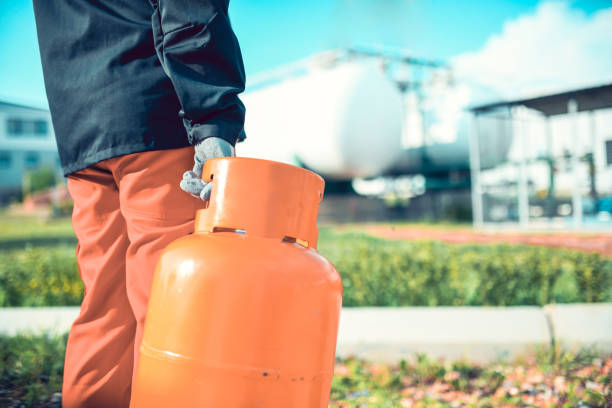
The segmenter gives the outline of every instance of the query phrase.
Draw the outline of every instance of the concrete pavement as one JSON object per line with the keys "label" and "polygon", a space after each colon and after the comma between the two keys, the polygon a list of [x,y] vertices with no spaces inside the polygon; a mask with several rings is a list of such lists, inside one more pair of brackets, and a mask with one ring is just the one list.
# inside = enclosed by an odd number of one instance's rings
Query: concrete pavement
{"label": "concrete pavement", "polygon": [[[466,358],[476,362],[485,362],[503,358],[511,358],[536,346],[547,346],[556,343],[568,347],[595,347],[605,352],[612,352],[612,303],[582,304],[550,305],[543,307],[416,307],[343,308],[338,339],[337,356],[355,355],[362,358],[377,361],[393,362],[414,357],[415,353],[424,353],[433,358],[459,359]],[[78,307],[54,307],[50,308],[0,308],[0,333],[41,332],[63,333],[67,331],[78,314]]]}
{"label": "concrete pavement", "polygon": [[414,357],[415,353],[424,353],[433,358],[459,359],[464,357],[477,362],[491,361],[500,358],[511,357],[533,346],[544,346],[550,344],[550,333],[546,317],[539,307],[488,308],[484,307],[400,307],[398,308],[345,308],[342,313],[337,354],[341,356],[356,355],[369,360],[391,362]]}
{"label": "concrete pavement", "polygon": [[27,332],[36,333],[47,332],[57,334],[62,334],[66,332],[70,329],[72,323],[78,315],[79,311],[79,307],[18,307],[16,308],[0,308],[0,333],[12,335]]}

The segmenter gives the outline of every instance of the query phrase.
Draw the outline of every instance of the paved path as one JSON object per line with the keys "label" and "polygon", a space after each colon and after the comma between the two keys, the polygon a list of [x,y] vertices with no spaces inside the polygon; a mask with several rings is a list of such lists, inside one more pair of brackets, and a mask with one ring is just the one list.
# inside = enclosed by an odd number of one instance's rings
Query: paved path
{"label": "paved path", "polygon": [[[595,304],[550,305],[543,308],[535,307],[422,307],[376,308],[344,308],[342,312],[338,340],[337,355],[342,356],[355,355],[362,358],[377,361],[393,362],[414,357],[415,353],[425,353],[433,358],[459,359],[464,357],[476,362],[485,362],[521,354],[536,346],[548,346],[554,342],[569,347],[594,347],[612,354],[612,303]],[[0,332],[12,334],[20,332],[46,332],[65,333],[78,314],[78,308],[70,307],[50,308],[0,308]]]}
{"label": "paved path", "polygon": [[31,332],[34,333],[47,332],[61,334],[67,332],[78,315],[80,307],[19,307],[17,308],[0,308],[0,333],[13,335],[17,333]]}
{"label": "paved path", "polygon": [[547,306],[543,308],[534,307],[432,307],[368,308],[345,308],[342,313],[337,354],[344,356],[353,354],[369,360],[392,362],[413,357],[417,353],[424,353],[433,358],[459,359],[464,358],[477,362],[487,362],[502,358],[514,357],[538,346],[549,346],[555,343],[568,347],[593,347],[612,354],[612,303],[602,304],[579,304]]}

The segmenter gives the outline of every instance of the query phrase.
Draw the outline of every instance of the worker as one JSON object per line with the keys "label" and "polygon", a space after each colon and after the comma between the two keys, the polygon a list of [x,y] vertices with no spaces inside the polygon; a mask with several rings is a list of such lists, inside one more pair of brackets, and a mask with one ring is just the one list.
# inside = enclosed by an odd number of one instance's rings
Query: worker
{"label": "worker", "polygon": [[74,203],[72,222],[78,242],[76,252],[78,267],[85,289],[79,316],[72,325],[67,342],[62,393],[63,407],[125,407],[129,405],[131,383],[136,367],[154,269],[160,253],[170,242],[193,231],[195,211],[203,207],[210,194],[210,185],[201,181],[202,166],[208,159],[234,155],[235,143],[244,139],[245,108],[237,95],[244,90],[245,76],[240,48],[229,21],[227,0],[33,0],[45,85],[61,162]]}

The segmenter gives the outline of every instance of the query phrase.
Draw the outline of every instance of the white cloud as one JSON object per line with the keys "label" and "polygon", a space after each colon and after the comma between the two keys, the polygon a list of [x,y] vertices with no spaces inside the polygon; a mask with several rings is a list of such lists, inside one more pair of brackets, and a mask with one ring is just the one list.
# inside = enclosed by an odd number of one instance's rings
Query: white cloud
{"label": "white cloud", "polygon": [[590,16],[586,16],[581,10],[572,9],[566,2],[541,2],[533,14],[524,15],[505,23],[502,33],[491,36],[481,50],[458,55],[451,60],[458,78],[482,84],[491,88],[503,96],[509,98],[594,85],[606,82],[612,82],[612,7],[595,12]]}

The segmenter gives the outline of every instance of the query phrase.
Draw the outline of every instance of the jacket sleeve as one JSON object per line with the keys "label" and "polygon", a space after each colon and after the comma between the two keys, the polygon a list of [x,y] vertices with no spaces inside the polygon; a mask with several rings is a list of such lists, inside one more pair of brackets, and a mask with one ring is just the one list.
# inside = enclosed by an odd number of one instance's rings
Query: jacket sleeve
{"label": "jacket sleeve", "polygon": [[150,0],[153,7],[152,24],[156,51],[163,68],[173,84],[182,108],[179,114],[186,128],[190,143],[194,145],[209,137],[221,137],[233,145],[245,138],[244,127],[245,108],[238,96],[245,88],[245,74],[241,53],[237,39],[231,27],[228,15],[229,0]]}

